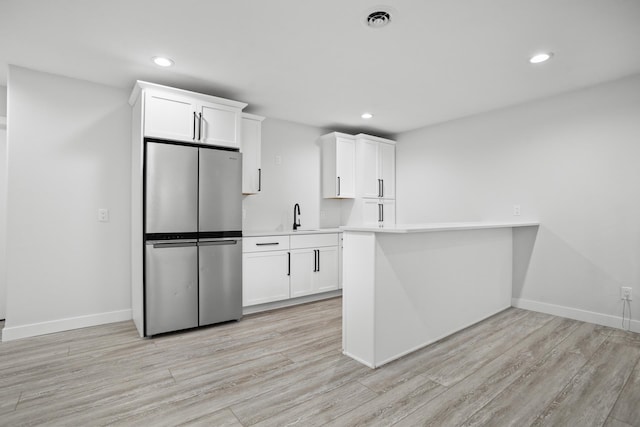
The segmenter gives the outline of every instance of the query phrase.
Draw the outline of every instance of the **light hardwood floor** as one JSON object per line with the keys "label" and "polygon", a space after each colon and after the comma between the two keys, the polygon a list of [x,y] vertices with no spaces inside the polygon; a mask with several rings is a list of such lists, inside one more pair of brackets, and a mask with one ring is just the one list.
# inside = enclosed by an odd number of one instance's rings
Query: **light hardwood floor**
{"label": "light hardwood floor", "polygon": [[371,370],[341,354],[341,298],[245,317],[241,322],[140,340],[131,321],[9,342],[0,344],[0,426],[44,425],[87,426],[101,425],[154,426],[186,424],[216,426],[354,426],[361,425],[504,426],[640,426],[640,335],[514,308],[505,311],[459,333],[376,370]]}

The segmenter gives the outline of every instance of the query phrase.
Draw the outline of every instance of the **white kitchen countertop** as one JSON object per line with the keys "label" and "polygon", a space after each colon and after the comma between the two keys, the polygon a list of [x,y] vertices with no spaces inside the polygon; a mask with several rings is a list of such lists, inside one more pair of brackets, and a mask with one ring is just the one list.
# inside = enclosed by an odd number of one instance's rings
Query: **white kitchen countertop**
{"label": "white kitchen countertop", "polygon": [[364,232],[387,233],[410,233],[431,232],[444,231],[467,230],[495,228],[506,228],[521,227],[538,226],[539,222],[510,222],[506,221],[502,222],[499,221],[495,222],[466,222],[444,223],[404,224],[389,225],[381,227],[375,226],[341,226],[340,230],[345,231]]}
{"label": "white kitchen countertop", "polygon": [[292,230],[255,230],[243,231],[243,237],[250,237],[273,236],[293,235],[300,234],[316,234],[339,233],[343,231],[339,228],[323,228],[321,229],[300,229],[296,231]]}

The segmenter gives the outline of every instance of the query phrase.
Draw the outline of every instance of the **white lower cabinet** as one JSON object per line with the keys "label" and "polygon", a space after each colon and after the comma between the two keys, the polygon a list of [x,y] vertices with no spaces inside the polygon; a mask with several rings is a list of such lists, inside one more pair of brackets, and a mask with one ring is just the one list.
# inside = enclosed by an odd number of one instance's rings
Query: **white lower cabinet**
{"label": "white lower cabinet", "polygon": [[291,266],[290,289],[291,298],[339,289],[338,252],[338,246],[331,247],[320,247],[316,249],[299,249],[291,251]]}
{"label": "white lower cabinet", "polygon": [[282,300],[290,297],[288,269],[288,260],[289,254],[285,251],[272,251],[268,252],[263,252],[245,253],[243,256],[243,306],[248,306]]}
{"label": "white lower cabinet", "polygon": [[289,281],[289,236],[262,236],[260,237],[248,237],[243,239],[243,306],[248,306],[283,300],[290,298]]}
{"label": "white lower cabinet", "polygon": [[279,236],[248,237],[243,240],[243,306],[249,306],[315,294],[339,289],[339,236],[336,232],[325,234],[302,234]]}

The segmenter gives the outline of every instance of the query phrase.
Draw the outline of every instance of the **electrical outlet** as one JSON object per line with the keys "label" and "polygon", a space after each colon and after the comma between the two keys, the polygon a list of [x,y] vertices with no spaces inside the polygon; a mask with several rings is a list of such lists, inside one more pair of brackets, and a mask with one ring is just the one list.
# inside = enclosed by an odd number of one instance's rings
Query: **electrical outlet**
{"label": "electrical outlet", "polygon": [[632,288],[630,287],[621,287],[621,299],[631,301],[632,299]]}
{"label": "electrical outlet", "polygon": [[109,210],[106,208],[99,208],[98,211],[98,221],[101,222],[109,222]]}
{"label": "electrical outlet", "polygon": [[282,156],[280,155],[275,155],[275,164],[277,165],[281,165],[282,163]]}
{"label": "electrical outlet", "polygon": [[513,205],[513,215],[516,216],[520,216],[521,214],[521,209],[520,205]]}

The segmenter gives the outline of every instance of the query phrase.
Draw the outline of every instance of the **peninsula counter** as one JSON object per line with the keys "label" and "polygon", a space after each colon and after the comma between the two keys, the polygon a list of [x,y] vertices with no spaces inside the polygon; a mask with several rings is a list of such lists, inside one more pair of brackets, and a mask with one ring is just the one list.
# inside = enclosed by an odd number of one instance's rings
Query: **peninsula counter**
{"label": "peninsula counter", "polygon": [[476,222],[365,227],[351,226],[341,227],[343,233],[343,353],[372,368],[380,366],[456,332],[508,308],[511,304],[513,249],[512,228],[517,227],[537,227],[539,223],[527,222]]}

